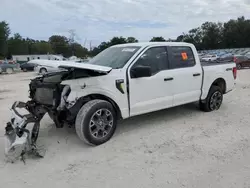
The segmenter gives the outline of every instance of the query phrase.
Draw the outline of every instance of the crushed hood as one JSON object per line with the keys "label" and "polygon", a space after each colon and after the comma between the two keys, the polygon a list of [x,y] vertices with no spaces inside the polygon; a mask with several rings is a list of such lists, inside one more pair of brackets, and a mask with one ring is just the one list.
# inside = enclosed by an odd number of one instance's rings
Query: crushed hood
{"label": "crushed hood", "polygon": [[91,70],[99,72],[106,73],[110,72],[113,69],[110,67],[102,66],[98,65],[96,65],[85,63],[76,63],[68,62],[64,62],[64,64],[60,65],[59,64],[59,68],[69,69],[71,68],[75,68],[87,70]]}
{"label": "crushed hood", "polygon": [[111,71],[112,69],[113,68],[109,67],[97,65],[85,63],[77,63],[73,61],[67,61],[49,60],[32,60],[27,63],[32,63],[40,65],[54,66],[60,68],[66,69],[75,68],[87,70],[91,70],[103,73],[107,73]]}

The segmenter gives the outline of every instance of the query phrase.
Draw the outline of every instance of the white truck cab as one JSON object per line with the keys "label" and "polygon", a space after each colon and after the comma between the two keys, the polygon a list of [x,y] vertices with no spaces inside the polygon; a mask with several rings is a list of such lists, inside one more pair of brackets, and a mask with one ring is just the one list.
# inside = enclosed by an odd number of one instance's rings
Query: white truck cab
{"label": "white truck cab", "polygon": [[[75,66],[68,66],[68,68],[73,67],[82,69],[86,69],[104,73],[100,76],[88,77],[63,81],[61,84],[70,86],[71,91],[67,99],[69,101],[76,101],[81,98],[89,97],[93,96],[91,100],[84,104],[78,114],[75,122],[76,128],[80,127],[77,132],[80,138],[92,144],[98,144],[103,143],[102,139],[95,139],[84,131],[84,126],[89,127],[90,117],[86,117],[82,112],[86,113],[93,108],[102,109],[102,105],[98,108],[99,104],[105,104],[109,103],[112,107],[110,111],[114,118],[118,115],[123,119],[142,114],[198,101],[200,101],[201,110],[210,111],[219,109],[224,94],[234,89],[235,84],[236,74],[236,67],[235,63],[205,64],[201,64],[196,49],[193,45],[188,43],[162,42],[151,42],[147,43],[141,43],[125,44],[113,46],[105,50],[92,59],[89,64],[83,64]],[[62,68],[67,68],[67,66],[62,66]]]}
{"label": "white truck cab", "polygon": [[201,110],[208,112],[219,109],[222,103],[224,94],[234,89],[236,79],[237,71],[235,63],[201,63],[199,59],[197,51],[193,44],[176,42],[150,42],[146,43],[134,43],[118,45],[113,46],[103,51],[87,63],[71,63],[62,61],[59,67],[65,71],[45,75],[33,80],[30,85],[30,96],[31,100],[27,104],[32,114],[36,114],[33,109],[39,108],[39,114],[36,115],[36,121],[40,121],[46,111],[54,121],[57,127],[62,127],[65,122],[74,126],[80,139],[91,145],[99,145],[104,143],[112,137],[116,128],[117,120],[124,119],[134,116],[189,103],[195,102],[199,102]]}

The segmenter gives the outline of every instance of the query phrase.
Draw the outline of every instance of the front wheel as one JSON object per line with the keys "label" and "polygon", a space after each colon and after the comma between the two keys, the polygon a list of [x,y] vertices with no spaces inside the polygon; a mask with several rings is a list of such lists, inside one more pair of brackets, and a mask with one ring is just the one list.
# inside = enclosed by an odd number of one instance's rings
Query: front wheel
{"label": "front wheel", "polygon": [[202,111],[209,112],[216,110],[218,110],[220,107],[222,103],[223,99],[223,93],[221,88],[217,86],[212,86],[205,101],[204,102],[200,102],[200,107]]}
{"label": "front wheel", "polygon": [[80,110],[77,115],[75,124],[76,132],[80,139],[90,145],[100,145],[108,141],[113,135],[116,129],[117,122],[117,118],[116,113],[111,103],[108,102],[103,100],[92,100],[84,104]]}

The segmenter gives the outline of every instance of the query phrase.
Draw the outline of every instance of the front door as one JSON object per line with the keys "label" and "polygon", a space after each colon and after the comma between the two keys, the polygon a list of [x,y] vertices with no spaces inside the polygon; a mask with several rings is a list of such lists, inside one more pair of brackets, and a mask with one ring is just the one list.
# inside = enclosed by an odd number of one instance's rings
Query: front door
{"label": "front door", "polygon": [[[158,110],[170,107],[173,105],[172,80],[172,76],[168,70],[168,57],[167,50],[165,46],[158,47],[152,47],[145,50],[142,54],[129,69],[129,89],[130,111],[130,116],[141,114]],[[151,68],[152,75],[148,77],[134,78],[131,75],[131,70],[138,66],[150,66]]]}

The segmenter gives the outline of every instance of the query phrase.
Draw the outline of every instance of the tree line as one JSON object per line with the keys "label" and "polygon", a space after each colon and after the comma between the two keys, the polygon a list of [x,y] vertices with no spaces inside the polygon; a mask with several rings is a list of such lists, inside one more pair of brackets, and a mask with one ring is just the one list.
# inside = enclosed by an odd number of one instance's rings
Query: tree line
{"label": "tree line", "polygon": [[[36,40],[29,38],[25,38],[20,35],[21,34],[15,33],[10,37],[11,31],[7,22],[3,21],[0,24],[0,58],[11,58],[12,55],[43,54],[61,54],[65,57],[69,57],[73,55],[83,58],[96,55],[105,49],[113,45],[127,43],[131,43],[138,42],[137,38],[131,37],[126,38],[121,36],[117,37],[113,37],[111,40],[104,42],[97,46],[92,49],[88,49],[71,39],[67,37],[58,35],[54,35],[50,37],[47,41],[43,40]],[[250,47],[250,20],[242,16],[236,19],[232,19],[225,23],[219,22],[205,22],[199,27],[191,29],[187,33],[183,33],[175,39],[166,39],[162,36],[154,37],[149,41],[153,42],[170,41],[182,42],[186,42],[193,43],[198,50],[206,50],[226,48],[233,48]]]}

